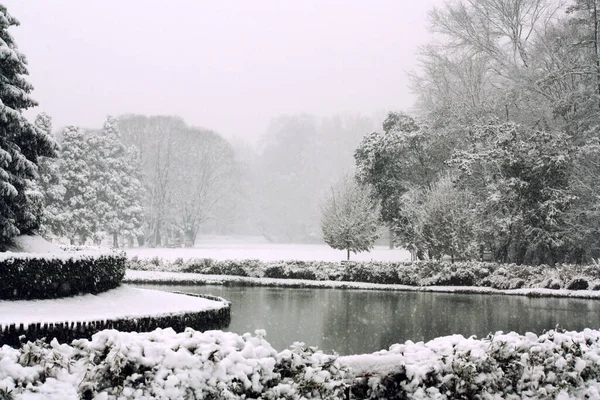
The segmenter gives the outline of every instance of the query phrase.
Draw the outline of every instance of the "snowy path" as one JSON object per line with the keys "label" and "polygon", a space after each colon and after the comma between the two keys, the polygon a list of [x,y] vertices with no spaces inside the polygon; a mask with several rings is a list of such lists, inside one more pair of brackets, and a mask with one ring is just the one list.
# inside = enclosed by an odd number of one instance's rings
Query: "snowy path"
{"label": "snowy path", "polygon": [[401,291],[416,291],[475,294],[497,294],[518,295],[536,297],[565,297],[591,299],[600,299],[600,291],[584,290],[577,291],[562,289],[558,290],[539,288],[528,288],[508,290],[502,290],[485,287],[469,286],[416,286],[340,281],[320,281],[293,279],[259,278],[224,275],[209,275],[190,273],[127,270],[123,281],[133,283],[173,284],[180,283],[211,284],[223,284],[227,282],[237,282],[248,285],[265,286],[351,289]]}
{"label": "snowy path", "polygon": [[95,295],[89,294],[60,299],[8,301],[4,300],[0,301],[0,326],[12,324],[53,323],[71,321],[91,321],[135,317],[154,316],[177,313],[194,312],[225,308],[226,303],[193,296],[130,287],[125,284],[118,288]]}

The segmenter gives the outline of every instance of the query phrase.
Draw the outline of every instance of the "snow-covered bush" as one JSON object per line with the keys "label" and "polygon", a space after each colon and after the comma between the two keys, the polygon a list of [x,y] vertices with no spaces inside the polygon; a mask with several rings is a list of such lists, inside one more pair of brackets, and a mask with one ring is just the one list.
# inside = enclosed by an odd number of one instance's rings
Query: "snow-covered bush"
{"label": "snow-covered bush", "polygon": [[157,258],[146,260],[135,257],[129,260],[129,269],[175,272],[190,272],[206,274],[245,276],[259,278],[264,277],[286,279],[326,280],[419,286],[480,286],[498,289],[538,288],[557,289],[570,288],[574,290],[582,289],[587,282],[587,289],[598,290],[600,287],[600,269],[594,266],[561,265],[549,266],[531,266],[486,262],[468,261],[451,263],[436,260],[412,262],[348,262],[300,261],[295,260],[266,262],[257,260],[231,260],[193,259],[185,261],[170,262]]}
{"label": "snow-covered bush", "polygon": [[0,349],[0,393],[10,391],[16,399],[25,393],[54,394],[55,398],[67,399],[90,398],[106,399],[125,398],[166,399],[189,398],[220,399],[259,398],[268,399],[343,398],[347,369],[340,364],[336,356],[328,355],[299,343],[278,354],[265,339],[264,331],[242,335],[218,331],[198,332],[190,329],[178,334],[171,329],[158,329],[149,333],[126,333],[113,330],[105,330],[93,336],[92,340],[75,340],[71,346],[59,345],[55,340],[49,345],[42,342],[29,343],[19,350],[5,346]]}
{"label": "snow-covered bush", "polygon": [[99,293],[117,287],[124,277],[126,265],[126,256],[122,253],[87,253],[81,254],[64,252],[63,254],[21,253],[4,253],[0,255],[0,299],[39,299],[64,297],[84,293]]}
{"label": "snow-covered bush", "polygon": [[534,334],[498,333],[481,340],[456,335],[437,338],[429,342],[394,344],[389,349],[372,354],[340,357],[326,354],[298,343],[281,352],[274,350],[266,340],[264,331],[241,335],[219,331],[197,332],[190,329],[178,334],[171,329],[157,330],[147,333],[128,333],[106,330],[94,335],[92,340],[76,340],[71,345],[39,342],[29,343],[18,349],[5,346],[0,349],[0,397],[21,399],[33,397],[71,399],[164,399],[187,398],[222,399],[257,398],[266,399],[341,399],[350,398],[373,399],[548,399],[600,398],[600,331],[587,329],[581,332],[550,331],[539,336]]}

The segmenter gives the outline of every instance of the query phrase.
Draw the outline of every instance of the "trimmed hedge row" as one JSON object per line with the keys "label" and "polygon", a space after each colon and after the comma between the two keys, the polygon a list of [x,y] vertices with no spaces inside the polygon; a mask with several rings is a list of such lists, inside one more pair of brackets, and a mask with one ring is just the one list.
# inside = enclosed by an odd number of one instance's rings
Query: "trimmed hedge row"
{"label": "trimmed hedge row", "polygon": [[158,258],[148,259],[139,259],[134,257],[128,261],[128,269],[143,270],[258,277],[288,279],[325,280],[418,286],[478,286],[498,289],[539,288],[581,290],[585,289],[600,290],[600,266],[561,265],[549,266],[545,265],[531,266],[472,261],[452,263],[441,261],[395,262],[346,262],[290,261],[265,262],[257,260],[233,260],[191,259],[186,261],[179,259],[172,262],[164,261]]}
{"label": "trimmed hedge row", "polygon": [[58,256],[54,255],[15,253],[4,253],[0,259],[0,299],[20,300],[56,298],[89,293],[93,294],[116,288],[124,277],[127,259],[124,253],[94,254],[76,254],[70,253]]}

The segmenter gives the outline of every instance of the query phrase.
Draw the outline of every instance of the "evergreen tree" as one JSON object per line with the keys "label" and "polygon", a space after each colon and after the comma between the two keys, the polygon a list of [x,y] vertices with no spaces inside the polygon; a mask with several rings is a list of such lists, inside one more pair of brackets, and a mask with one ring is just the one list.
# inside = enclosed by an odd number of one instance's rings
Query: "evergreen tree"
{"label": "evergreen tree", "polygon": [[20,23],[7,12],[6,7],[0,4],[0,250],[4,250],[14,236],[33,232],[39,226],[41,212],[39,192],[32,190],[32,181],[36,175],[39,156],[54,156],[56,147],[54,141],[44,132],[29,122],[23,115],[23,111],[38,104],[29,96],[33,88],[23,77],[28,74],[25,56],[18,51],[13,38],[7,29]]}
{"label": "evergreen tree", "polygon": [[322,208],[321,226],[325,242],[334,249],[346,250],[348,261],[352,252],[370,251],[378,237],[378,228],[379,220],[377,207],[372,200],[368,189],[359,185],[351,178],[346,176],[333,187]]}
{"label": "evergreen tree", "polygon": [[93,181],[90,158],[91,154],[91,147],[84,133],[80,128],[69,126],[64,129],[62,135],[62,160],[60,172],[64,180],[65,191],[62,211],[58,217],[64,224],[64,233],[74,245],[77,239],[82,243],[99,231],[99,220],[97,192],[98,183]]}
{"label": "evergreen tree", "polygon": [[[61,158],[40,157],[39,163],[38,178],[36,181],[36,186],[42,194],[43,206],[43,210],[39,232],[43,236],[47,238],[50,233],[59,236],[63,235],[63,222],[61,218],[63,206],[63,201],[65,193],[64,180],[61,174],[60,169],[61,163],[63,162]],[[41,113],[36,118],[34,122],[35,126],[49,136],[51,136],[52,123],[50,118],[46,113]]]}
{"label": "evergreen tree", "polygon": [[138,154],[135,149],[126,147],[122,142],[117,119],[108,116],[101,131],[90,135],[89,140],[91,149],[90,156],[91,179],[94,183],[94,188],[97,202],[96,209],[98,216],[99,229],[111,235],[113,239],[113,247],[119,247],[118,238],[123,235],[131,239],[140,233],[143,220],[143,206],[144,194],[141,181],[141,168]]}

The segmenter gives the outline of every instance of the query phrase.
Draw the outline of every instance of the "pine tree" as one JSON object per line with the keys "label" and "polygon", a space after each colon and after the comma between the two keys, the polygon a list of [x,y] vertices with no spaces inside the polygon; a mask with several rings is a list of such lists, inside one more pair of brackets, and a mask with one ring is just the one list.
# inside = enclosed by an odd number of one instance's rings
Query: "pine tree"
{"label": "pine tree", "polygon": [[92,179],[95,184],[99,228],[113,237],[113,247],[118,247],[118,237],[123,235],[131,240],[140,233],[143,220],[143,189],[141,181],[141,168],[139,156],[135,149],[126,147],[122,142],[117,120],[109,115],[105,121],[102,131],[91,135],[89,139],[91,150],[91,161]]}
{"label": "pine tree", "polygon": [[[63,222],[61,217],[63,206],[63,201],[65,193],[64,180],[60,172],[61,165],[63,161],[61,158],[57,158],[41,157],[39,163],[38,178],[36,181],[36,186],[41,193],[43,202],[43,210],[39,232],[43,236],[47,238],[51,233],[58,236],[63,235]],[[36,118],[34,122],[35,126],[49,136],[51,136],[52,124],[51,119],[46,113],[41,113]]]}
{"label": "pine tree", "polygon": [[14,40],[7,29],[20,23],[8,13],[6,7],[0,4],[0,250],[4,250],[14,236],[33,232],[39,226],[41,209],[35,205],[40,203],[38,193],[32,189],[32,181],[36,175],[38,159],[41,156],[54,156],[56,148],[55,143],[47,134],[30,123],[23,115],[23,111],[38,104],[29,96],[33,88],[23,77],[28,74],[25,56],[18,51]]}
{"label": "pine tree", "polygon": [[379,223],[378,211],[367,188],[359,186],[352,178],[346,176],[333,187],[322,208],[322,215],[321,226],[325,242],[334,249],[346,250],[349,261],[351,251],[355,253],[370,250],[378,236],[377,232]]}
{"label": "pine tree", "polygon": [[58,217],[64,224],[64,233],[70,240],[73,245],[77,239],[82,243],[99,231],[98,215],[97,182],[93,181],[90,161],[91,149],[85,134],[80,128],[69,126],[64,129],[62,135],[62,144],[60,173],[64,179],[65,192],[62,211]]}

